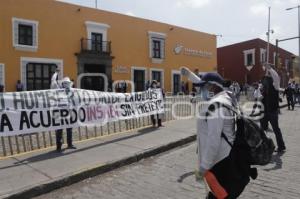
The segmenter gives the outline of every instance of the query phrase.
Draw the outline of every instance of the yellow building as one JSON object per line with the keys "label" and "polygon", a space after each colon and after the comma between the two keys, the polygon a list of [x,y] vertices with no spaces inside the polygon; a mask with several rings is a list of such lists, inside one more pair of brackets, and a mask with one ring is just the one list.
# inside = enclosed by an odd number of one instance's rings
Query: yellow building
{"label": "yellow building", "polygon": [[[132,80],[135,84],[135,90],[143,90],[148,80],[157,79],[167,92],[180,92],[180,75],[179,68],[184,65],[192,70],[198,69],[202,72],[216,70],[216,36],[163,23],[138,18],[101,10],[74,5],[51,0],[2,0],[0,6],[0,84],[4,85],[6,91],[15,91],[17,80],[21,80],[25,90],[49,89],[51,75],[56,67],[60,68],[63,76],[68,76],[76,82],[79,75],[83,73],[99,73],[107,75],[109,87],[116,80]],[[99,90],[103,89],[103,80],[98,77],[84,77],[82,82],[76,87],[89,88]]]}

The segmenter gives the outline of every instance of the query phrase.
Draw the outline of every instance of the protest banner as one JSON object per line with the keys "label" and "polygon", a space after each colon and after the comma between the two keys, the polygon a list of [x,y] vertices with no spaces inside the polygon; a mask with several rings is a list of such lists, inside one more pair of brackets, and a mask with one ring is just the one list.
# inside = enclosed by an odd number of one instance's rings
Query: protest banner
{"label": "protest banner", "polygon": [[17,92],[0,93],[0,136],[8,136],[68,128],[91,125],[103,125],[109,122],[120,120],[136,118],[156,114],[164,113],[164,104],[161,89],[153,89],[142,92],[126,93],[115,93],[78,89],[65,90],[63,89],[45,90]]}

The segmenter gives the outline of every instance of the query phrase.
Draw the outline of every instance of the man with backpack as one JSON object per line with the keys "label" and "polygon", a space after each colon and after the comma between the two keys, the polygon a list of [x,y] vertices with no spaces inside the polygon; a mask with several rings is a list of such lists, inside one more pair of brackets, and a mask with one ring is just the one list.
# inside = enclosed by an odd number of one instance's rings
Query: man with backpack
{"label": "man with backpack", "polygon": [[208,199],[220,198],[235,199],[241,194],[251,178],[255,180],[258,174],[256,168],[251,168],[251,165],[266,165],[271,161],[272,155],[275,147],[272,140],[266,136],[265,132],[252,120],[248,117],[243,115],[239,108],[235,95],[223,86],[227,84],[220,75],[216,73],[208,73],[203,75],[201,79],[196,77],[188,68],[182,67],[181,74],[187,76],[189,80],[201,87],[200,94],[205,103],[201,105],[201,109],[198,114],[197,127],[197,142],[198,166],[195,174],[197,180],[205,179],[210,191],[207,196]]}
{"label": "man with backpack", "polygon": [[[224,80],[218,73],[207,73],[202,77],[202,81],[198,83],[201,88],[202,96],[203,100],[207,101],[206,106],[200,111],[200,115],[197,122],[198,162],[199,166],[196,175],[204,177],[211,191],[207,197],[208,199],[219,198],[236,198],[241,194],[245,187],[249,182],[250,168],[250,164],[247,159],[247,155],[243,154],[239,159],[232,159],[231,153],[236,134],[235,133],[234,110],[238,105],[234,95],[230,92],[224,90],[223,86]],[[244,151],[242,148],[240,152]]]}

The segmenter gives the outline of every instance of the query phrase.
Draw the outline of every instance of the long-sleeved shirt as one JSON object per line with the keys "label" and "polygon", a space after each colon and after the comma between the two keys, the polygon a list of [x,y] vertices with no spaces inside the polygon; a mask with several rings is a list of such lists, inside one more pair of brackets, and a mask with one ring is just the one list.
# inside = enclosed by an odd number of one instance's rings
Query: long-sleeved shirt
{"label": "long-sleeved shirt", "polygon": [[259,88],[258,88],[254,90],[254,94],[253,95],[256,100],[260,100],[262,97],[262,95]]}
{"label": "long-sleeved shirt", "polygon": [[50,89],[57,89],[61,88],[61,86],[58,79],[58,73],[56,72],[52,75],[51,80],[51,82]]}
{"label": "long-sleeved shirt", "polygon": [[233,112],[226,108],[221,106],[219,109],[215,109],[215,111],[210,111],[210,115],[207,115],[210,105],[217,103],[223,104],[230,107],[236,106],[236,102],[233,101],[233,97],[231,93],[227,91],[223,91],[212,98],[200,111],[199,117],[197,121],[197,133],[198,155],[198,161],[199,169],[202,168],[206,170],[211,169],[214,165],[228,156],[232,147],[221,136],[222,131],[233,145],[235,137],[235,127],[234,116]]}

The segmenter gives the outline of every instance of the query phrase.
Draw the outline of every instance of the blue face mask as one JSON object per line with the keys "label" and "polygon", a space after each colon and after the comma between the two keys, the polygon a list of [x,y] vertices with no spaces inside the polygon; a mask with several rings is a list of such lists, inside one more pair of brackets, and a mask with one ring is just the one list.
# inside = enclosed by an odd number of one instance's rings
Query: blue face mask
{"label": "blue face mask", "polygon": [[208,101],[214,96],[214,93],[209,91],[206,87],[202,87],[201,90],[201,96],[203,100]]}
{"label": "blue face mask", "polygon": [[202,87],[204,88],[201,88],[201,96],[203,100],[208,101],[209,101],[210,98],[209,93],[209,92],[206,87]]}

